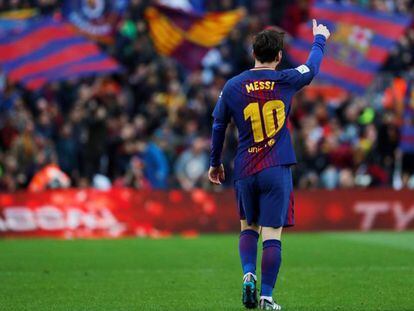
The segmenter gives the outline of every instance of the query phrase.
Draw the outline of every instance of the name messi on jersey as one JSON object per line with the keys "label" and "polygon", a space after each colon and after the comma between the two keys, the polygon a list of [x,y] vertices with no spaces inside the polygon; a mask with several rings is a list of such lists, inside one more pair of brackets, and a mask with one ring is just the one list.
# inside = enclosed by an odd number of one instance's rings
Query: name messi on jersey
{"label": "name messi on jersey", "polygon": [[248,93],[255,91],[264,90],[273,90],[275,85],[275,82],[273,81],[255,81],[248,84],[245,84],[246,89]]}

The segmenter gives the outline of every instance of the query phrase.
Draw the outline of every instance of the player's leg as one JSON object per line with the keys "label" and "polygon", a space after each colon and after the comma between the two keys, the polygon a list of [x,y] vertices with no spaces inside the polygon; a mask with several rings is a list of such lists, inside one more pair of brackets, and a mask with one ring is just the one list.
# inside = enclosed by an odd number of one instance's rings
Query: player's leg
{"label": "player's leg", "polygon": [[256,308],[258,304],[257,295],[257,278],[256,273],[257,251],[257,246],[259,237],[259,233],[260,227],[254,224],[248,224],[247,220],[241,219],[241,231],[239,239],[239,253],[240,255],[243,273],[242,300],[243,303],[246,308]]}
{"label": "player's leg", "polygon": [[256,215],[257,209],[257,197],[255,193],[253,178],[247,178],[242,180],[238,180],[235,184],[236,193],[240,216],[241,226],[241,231],[239,239],[239,252],[243,273],[242,301],[246,308],[257,308],[257,292],[256,283],[257,279],[256,274],[257,250],[257,246],[259,235],[259,228],[256,223],[257,223],[258,215]]}
{"label": "player's leg", "polygon": [[277,228],[267,227],[262,227],[263,250],[261,267],[262,271],[261,276],[260,306],[261,309],[268,310],[281,310],[280,306],[273,302],[272,294],[274,286],[275,286],[281,263],[281,241],[282,227]]}
{"label": "player's leg", "polygon": [[256,275],[257,248],[258,241],[259,237],[259,226],[255,224],[251,224],[249,225],[245,219],[241,219],[241,231],[239,239],[239,251],[242,267],[243,273],[244,275],[251,274]]}
{"label": "player's leg", "polygon": [[259,201],[260,211],[259,224],[261,228],[263,244],[262,267],[262,276],[260,308],[267,310],[280,310],[280,306],[273,302],[273,290],[276,283],[279,270],[281,263],[281,240],[282,228],[293,225],[293,217],[292,180],[290,168],[283,166],[268,168],[258,175],[258,180],[260,191],[260,196]]}

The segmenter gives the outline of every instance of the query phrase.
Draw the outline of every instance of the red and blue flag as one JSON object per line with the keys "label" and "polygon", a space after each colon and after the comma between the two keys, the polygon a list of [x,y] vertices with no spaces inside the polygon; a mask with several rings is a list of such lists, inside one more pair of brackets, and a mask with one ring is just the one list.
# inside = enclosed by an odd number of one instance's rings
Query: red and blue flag
{"label": "red and blue flag", "polygon": [[15,83],[20,83],[29,89],[34,90],[38,89],[47,83],[66,79],[84,77],[99,74],[116,72],[121,69],[120,65],[113,59],[99,49],[99,47],[78,33],[70,24],[50,19],[40,19],[32,22],[29,28],[17,33],[0,36],[0,65],[7,75],[9,80]]}
{"label": "red and blue flag", "polygon": [[114,42],[114,35],[119,21],[127,10],[129,4],[129,0],[65,0],[62,4],[62,15],[75,26],[83,34],[97,41],[110,44]]}
{"label": "red and blue flag", "polygon": [[[411,23],[411,17],[403,15],[371,11],[356,5],[341,4],[317,0],[312,7],[310,15],[320,23],[327,25],[332,34],[327,45],[326,54],[318,77],[322,80],[340,86],[353,92],[360,93],[364,92],[374,79],[376,73],[384,63],[397,42]],[[298,34],[290,43],[288,53],[292,60],[299,64],[306,61],[313,39],[311,22],[300,26]]]}

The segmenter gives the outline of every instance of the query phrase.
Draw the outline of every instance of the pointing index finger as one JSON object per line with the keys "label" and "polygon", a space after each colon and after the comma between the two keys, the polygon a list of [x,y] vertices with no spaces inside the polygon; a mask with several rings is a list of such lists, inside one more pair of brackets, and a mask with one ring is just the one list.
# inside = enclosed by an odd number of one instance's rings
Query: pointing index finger
{"label": "pointing index finger", "polygon": [[313,26],[314,28],[317,27],[317,23],[316,19],[313,19]]}

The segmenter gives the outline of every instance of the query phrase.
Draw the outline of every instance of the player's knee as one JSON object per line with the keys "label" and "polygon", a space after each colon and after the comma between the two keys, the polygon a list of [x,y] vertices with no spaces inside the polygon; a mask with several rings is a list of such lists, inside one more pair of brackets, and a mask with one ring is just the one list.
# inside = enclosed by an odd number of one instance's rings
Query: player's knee
{"label": "player's knee", "polygon": [[241,220],[241,231],[248,230],[253,230],[257,232],[259,232],[260,228],[257,224],[251,224],[249,225],[246,220]]}
{"label": "player's knee", "polygon": [[278,228],[266,227],[262,227],[262,241],[271,240],[277,239],[275,240],[281,240],[282,230],[284,228],[280,227]]}

